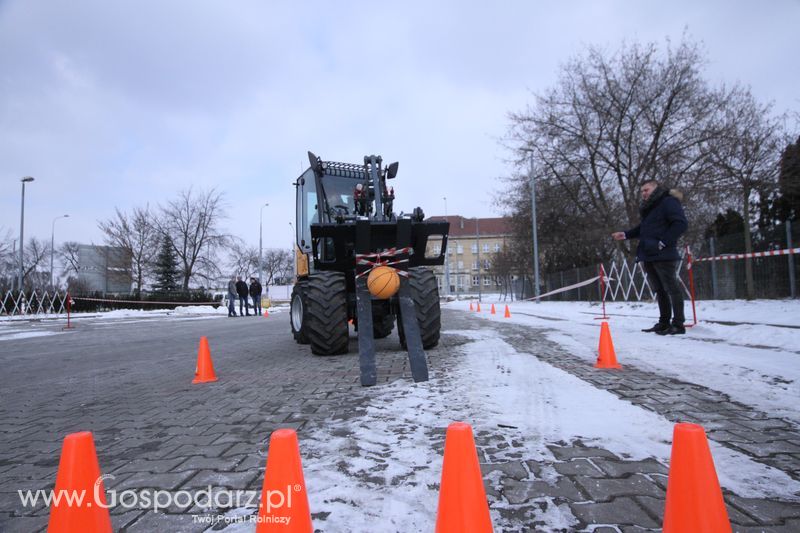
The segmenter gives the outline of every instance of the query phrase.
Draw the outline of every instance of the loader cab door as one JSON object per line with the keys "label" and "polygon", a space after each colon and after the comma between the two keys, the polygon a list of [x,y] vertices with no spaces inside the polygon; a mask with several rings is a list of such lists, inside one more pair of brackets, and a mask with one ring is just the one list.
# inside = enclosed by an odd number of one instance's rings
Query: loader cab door
{"label": "loader cab door", "polygon": [[319,222],[318,196],[315,176],[313,170],[309,168],[297,180],[296,185],[296,221],[295,225],[296,235],[296,243],[301,252],[305,254],[311,253],[312,249],[311,231],[310,228],[311,224]]}

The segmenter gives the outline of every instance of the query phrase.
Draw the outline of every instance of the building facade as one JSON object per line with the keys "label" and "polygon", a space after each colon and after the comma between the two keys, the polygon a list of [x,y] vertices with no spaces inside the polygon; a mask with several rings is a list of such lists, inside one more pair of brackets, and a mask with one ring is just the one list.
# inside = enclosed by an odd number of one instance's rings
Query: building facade
{"label": "building facade", "polygon": [[[445,265],[433,268],[438,284],[440,294],[496,293],[500,290],[501,282],[492,272],[492,261],[495,254],[501,251],[511,237],[510,222],[507,217],[483,218],[466,218],[456,215],[446,217],[442,216],[429,217],[430,220],[447,220],[450,224]],[[428,254],[438,255],[441,249],[441,242],[434,241],[428,243]],[[446,282],[448,269],[450,285],[448,290]]]}
{"label": "building facade", "polygon": [[79,245],[78,250],[78,280],[84,290],[91,292],[116,293],[130,293],[132,284],[132,262],[130,253],[123,248],[107,246]]}

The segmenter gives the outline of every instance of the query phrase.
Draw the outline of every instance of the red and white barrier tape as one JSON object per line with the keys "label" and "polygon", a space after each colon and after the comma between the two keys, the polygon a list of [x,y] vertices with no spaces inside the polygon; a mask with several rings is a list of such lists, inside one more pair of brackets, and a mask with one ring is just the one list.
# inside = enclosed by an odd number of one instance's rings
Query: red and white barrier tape
{"label": "red and white barrier tape", "polygon": [[[572,285],[571,285],[557,289],[541,295],[530,298],[524,299],[524,301],[530,300],[534,300],[538,298],[543,298],[555,294],[568,291],[573,289],[591,284],[595,282],[601,278],[601,276],[596,276],[592,278]],[[606,282],[613,278],[604,277]]]}
{"label": "red and white barrier tape", "polygon": [[117,300],[93,298],[75,297],[71,297],[71,301],[84,301],[97,302],[120,303],[158,304],[161,305],[165,304],[172,305],[222,305],[223,301],[199,302],[176,302],[160,301],[138,300]]}
{"label": "red and white barrier tape", "polygon": [[723,255],[712,257],[696,258],[692,258],[692,262],[701,262],[725,260],[735,260],[748,258],[761,257],[777,256],[795,254],[800,254],[800,248],[790,248],[792,249],[774,250],[759,252],[755,252],[747,254],[735,254]]}
{"label": "red and white barrier tape", "polygon": [[[369,274],[374,267],[381,266],[390,266],[409,262],[408,258],[389,262],[383,258],[392,258],[404,254],[413,255],[413,248],[409,247],[403,248],[392,248],[382,252],[363,254],[356,254],[356,265],[369,266],[365,271],[356,275],[356,279]],[[396,270],[399,275],[407,277],[408,271]],[[368,258],[377,258],[373,261],[369,260]]]}

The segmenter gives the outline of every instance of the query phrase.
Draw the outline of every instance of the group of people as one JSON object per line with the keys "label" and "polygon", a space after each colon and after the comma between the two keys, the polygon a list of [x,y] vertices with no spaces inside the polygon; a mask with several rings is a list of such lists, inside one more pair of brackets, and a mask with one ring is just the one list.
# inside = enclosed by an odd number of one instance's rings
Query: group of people
{"label": "group of people", "polygon": [[[263,289],[258,279],[251,277],[249,287],[240,275],[229,280],[228,289],[228,316],[250,316],[250,309],[249,298],[252,298],[253,304],[253,316],[260,316],[262,312],[261,304],[261,300]],[[235,310],[235,304],[238,299],[239,305],[239,315]]]}

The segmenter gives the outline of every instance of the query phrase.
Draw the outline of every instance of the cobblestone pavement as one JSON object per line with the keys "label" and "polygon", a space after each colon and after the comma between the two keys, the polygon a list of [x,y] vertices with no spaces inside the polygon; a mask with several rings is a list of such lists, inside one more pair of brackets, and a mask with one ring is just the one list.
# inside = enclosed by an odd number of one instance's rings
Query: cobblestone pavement
{"label": "cobblestone pavement", "polygon": [[[93,431],[102,471],[115,477],[106,481],[106,489],[151,488],[171,491],[213,486],[256,492],[262,480],[269,434],[278,427],[294,427],[306,436],[334,436],[354,426],[370,426],[376,405],[402,400],[412,389],[405,352],[399,351],[395,334],[378,342],[378,386],[366,390],[359,387],[355,336],[351,340],[351,355],[315,358],[291,340],[286,314],[263,318],[159,320],[80,321],[77,329],[56,336],[0,341],[0,360],[4,369],[0,403],[0,531],[40,531],[46,527],[48,512],[45,507],[23,508],[16,490],[52,489],[63,436],[74,431]],[[475,428],[486,488],[499,531],[531,531],[541,527],[553,512],[565,518],[569,530],[639,531],[659,529],[662,518],[668,468],[657,460],[632,461],[579,441],[546,443],[546,461],[532,459],[524,453],[526,436],[508,427]],[[428,353],[433,377],[455,372],[469,340],[457,331],[492,327],[514,348],[562,369],[629,402],[675,421],[693,421],[705,425],[711,439],[798,478],[800,471],[800,435],[796,426],[735,402],[715,391],[631,368],[616,373],[598,373],[545,338],[540,329],[471,320],[462,312],[444,311],[444,333],[440,347]],[[745,498],[726,493],[726,503],[736,531],[800,531],[800,504]],[[169,509],[164,513],[118,508],[111,509],[115,531],[204,531],[210,526],[193,521],[199,509]],[[208,335],[219,383],[191,385],[199,335]],[[446,379],[433,379],[430,389],[430,409],[445,416],[447,409],[436,397],[455,394]],[[348,472],[364,485],[401,484],[403,475],[389,479],[374,472]],[[441,453],[447,419],[438,427],[422,427],[429,445]],[[325,513],[315,513],[315,527],[325,531],[348,531]],[[402,433],[414,424],[412,412],[397,428]],[[312,448],[303,461],[310,465],[320,454]],[[378,455],[388,452],[391,441],[373,452]]]}

